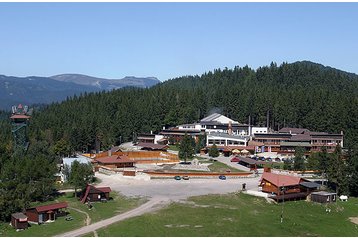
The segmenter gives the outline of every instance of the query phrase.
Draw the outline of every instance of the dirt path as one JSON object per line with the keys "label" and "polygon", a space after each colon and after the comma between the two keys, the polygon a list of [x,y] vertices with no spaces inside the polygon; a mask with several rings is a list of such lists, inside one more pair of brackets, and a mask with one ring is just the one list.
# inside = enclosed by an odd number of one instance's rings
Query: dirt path
{"label": "dirt path", "polygon": [[68,207],[68,208],[76,211],[86,215],[86,226],[90,225],[91,221],[91,219],[88,213],[85,212],[76,208],[70,207]]}
{"label": "dirt path", "polygon": [[153,211],[158,209],[162,207],[170,201],[170,200],[167,199],[163,197],[154,197],[146,203],[132,210],[98,222],[92,224],[69,232],[57,235],[56,237],[72,237],[84,235],[91,232],[94,232],[99,229],[122,220],[141,215],[145,213]]}

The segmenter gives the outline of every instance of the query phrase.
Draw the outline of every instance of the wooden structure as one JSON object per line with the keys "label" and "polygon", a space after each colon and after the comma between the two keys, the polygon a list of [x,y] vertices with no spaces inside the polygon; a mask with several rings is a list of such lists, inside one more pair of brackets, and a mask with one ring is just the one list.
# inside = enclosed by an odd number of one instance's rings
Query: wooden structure
{"label": "wooden structure", "polygon": [[157,144],[151,143],[145,143],[141,142],[137,144],[138,147],[142,147],[141,150],[146,150],[155,151],[153,150],[162,151],[166,151],[169,147],[170,146]]}
{"label": "wooden structure", "polygon": [[40,224],[49,221],[54,221],[58,216],[62,216],[66,215],[66,213],[63,209],[67,208],[68,206],[67,202],[60,202],[62,203],[58,203],[40,206],[35,207],[26,209],[26,216],[28,217],[28,221],[34,223]]}
{"label": "wooden structure", "polygon": [[266,192],[272,194],[271,198],[275,199],[276,201],[291,200],[300,199],[304,199],[313,191],[317,189],[320,185],[309,181],[300,177],[292,176],[288,175],[278,174],[268,172],[264,172],[261,179],[260,184],[262,188],[262,192]]}
{"label": "wooden structure", "polygon": [[16,229],[27,229],[28,227],[28,218],[25,214],[21,213],[13,213],[11,216],[11,226],[12,226]]}
{"label": "wooden structure", "polygon": [[105,166],[111,168],[124,168],[133,167],[135,162],[134,160],[130,159],[129,160],[127,156],[125,156],[114,155],[110,156],[97,158],[93,161],[99,165]]}
{"label": "wooden structure", "polygon": [[264,164],[268,163],[264,161],[257,161],[253,159],[245,157],[237,157],[239,158],[239,162],[238,163],[246,167],[250,168],[250,170],[256,170],[258,168],[262,168]]}
{"label": "wooden structure", "polygon": [[96,187],[91,185],[87,185],[86,189],[82,197],[81,198],[81,202],[84,203],[88,202],[88,201],[92,202],[101,201],[105,201],[109,200],[109,193],[111,192],[111,188],[109,187]]}
{"label": "wooden structure", "polygon": [[315,192],[311,193],[311,201],[321,203],[327,203],[336,202],[337,194],[338,193],[332,193],[324,191],[318,191],[320,192]]}

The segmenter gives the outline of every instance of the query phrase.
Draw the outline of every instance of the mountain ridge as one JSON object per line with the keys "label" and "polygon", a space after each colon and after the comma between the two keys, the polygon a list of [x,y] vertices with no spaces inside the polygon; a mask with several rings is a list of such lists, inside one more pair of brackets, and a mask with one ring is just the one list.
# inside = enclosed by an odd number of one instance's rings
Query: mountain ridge
{"label": "mountain ridge", "polygon": [[81,74],[73,74],[67,73],[69,74],[63,74],[51,76],[49,78],[59,81],[66,82],[71,82],[76,83],[82,85],[88,85],[92,86],[97,87],[103,90],[108,90],[117,89],[129,86],[140,87],[150,87],[161,82],[155,77],[143,77],[127,76],[121,79],[111,79],[95,77],[87,75]]}
{"label": "mountain ridge", "polygon": [[[118,81],[114,80],[109,80],[85,75],[73,74],[64,74],[60,80],[57,75],[57,80],[52,77],[56,76],[46,77],[32,76],[20,77],[0,75],[0,110],[10,110],[12,105],[16,105],[20,103],[28,105],[37,104],[48,104],[62,101],[69,97],[87,92],[108,91],[125,87],[131,87],[148,88],[161,82],[158,79],[153,77],[143,78],[131,77],[127,77]],[[87,79],[87,81],[81,83],[79,76],[83,79]]]}

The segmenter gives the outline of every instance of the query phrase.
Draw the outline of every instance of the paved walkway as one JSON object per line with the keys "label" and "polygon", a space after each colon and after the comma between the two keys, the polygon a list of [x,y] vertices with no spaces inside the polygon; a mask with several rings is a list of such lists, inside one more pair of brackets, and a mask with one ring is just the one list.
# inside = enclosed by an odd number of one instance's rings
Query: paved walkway
{"label": "paved walkway", "polygon": [[99,229],[107,226],[122,220],[141,215],[145,213],[150,212],[162,207],[164,205],[171,201],[162,197],[154,197],[146,203],[134,209],[107,219],[97,222],[87,226],[85,226],[76,230],[57,235],[56,237],[70,237],[81,236],[89,233],[94,232]]}

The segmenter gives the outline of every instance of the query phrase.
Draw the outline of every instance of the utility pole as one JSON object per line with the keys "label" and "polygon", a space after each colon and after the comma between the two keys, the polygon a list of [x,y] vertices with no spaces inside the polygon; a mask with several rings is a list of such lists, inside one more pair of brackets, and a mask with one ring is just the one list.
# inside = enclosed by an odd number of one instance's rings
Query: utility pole
{"label": "utility pole", "polygon": [[283,219],[284,205],[284,198],[285,190],[284,183],[282,187],[283,199],[282,205],[281,218],[281,223],[283,223]]}

